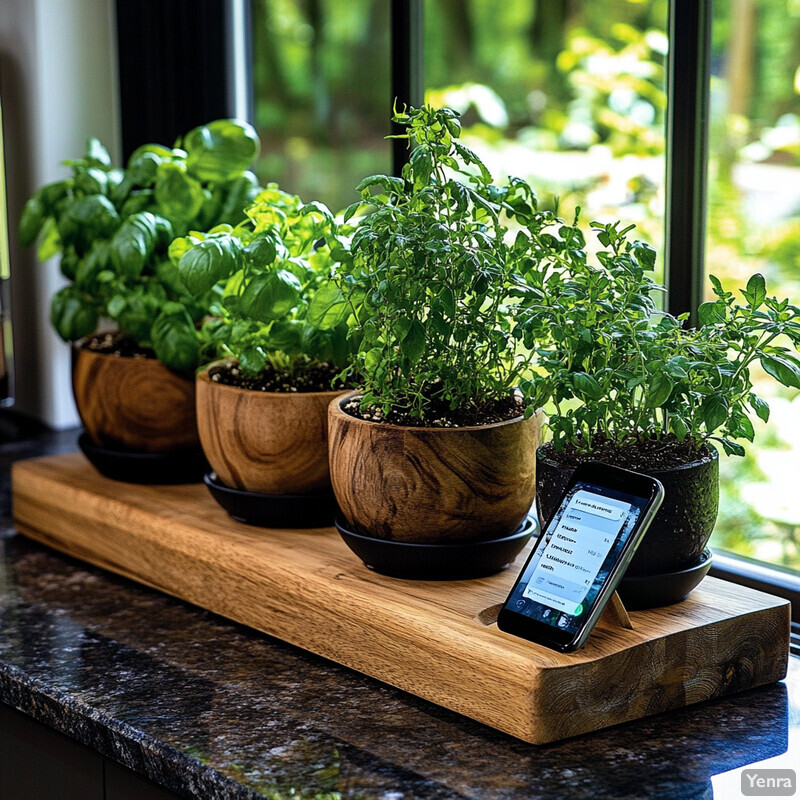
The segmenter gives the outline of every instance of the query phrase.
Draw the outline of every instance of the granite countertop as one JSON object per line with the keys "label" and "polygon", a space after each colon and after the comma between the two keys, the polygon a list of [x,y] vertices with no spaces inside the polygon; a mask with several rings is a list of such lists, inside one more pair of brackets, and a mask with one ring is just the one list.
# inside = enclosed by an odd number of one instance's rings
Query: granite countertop
{"label": "granite countertop", "polygon": [[184,797],[206,800],[276,797],[363,798],[367,800],[538,798],[738,798],[741,767],[771,759],[769,766],[793,769],[800,761],[800,660],[792,657],[786,682],[543,747],[532,746],[398,690],[162,594],[61,555],[13,533],[9,505],[9,464],[17,458],[75,450],[76,433],[37,433],[0,445],[0,700]]}

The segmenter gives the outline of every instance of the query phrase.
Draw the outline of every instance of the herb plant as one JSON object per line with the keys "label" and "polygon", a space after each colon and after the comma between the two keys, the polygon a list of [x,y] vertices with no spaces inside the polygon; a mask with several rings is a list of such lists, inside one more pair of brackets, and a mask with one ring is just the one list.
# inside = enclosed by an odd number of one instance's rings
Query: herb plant
{"label": "herb plant", "polygon": [[536,299],[528,296],[521,323],[549,336],[549,342],[538,349],[539,377],[521,384],[531,408],[552,404],[554,410],[548,418],[555,448],[589,454],[601,447],[620,448],[670,440],[682,443],[688,453],[698,454],[706,440],[717,440],[728,454],[745,455],[741,440],[754,441],[753,414],[767,421],[770,407],[753,390],[750,368],[757,363],[783,386],[800,389],[800,363],[794,351],[800,343],[800,308],[768,296],[763,275],[752,275],[743,293],[743,305],[712,276],[715,299],[700,306],[698,329],[685,328],[686,315],[676,317],[657,310],[651,295],[663,289],[646,274],[654,267],[655,253],[648,245],[625,238],[631,228],[620,229],[620,224],[592,224],[604,249],[598,253],[600,268],[589,265],[578,228],[562,228],[564,244],[559,268],[532,277]]}
{"label": "herb plant", "polygon": [[333,236],[333,215],[320,203],[306,203],[271,184],[246,211],[248,221],[234,229],[229,225],[218,226],[207,233],[193,232],[172,242],[170,256],[185,286],[194,297],[202,298],[213,292],[212,314],[201,331],[206,359],[233,358],[246,376],[255,376],[269,364],[276,372],[290,381],[294,374],[311,366],[329,365],[339,371],[349,367],[351,355],[346,318],[320,329],[309,321],[309,309],[319,289],[326,284],[335,259],[326,238],[340,255],[345,251]]}
{"label": "herb plant", "polygon": [[51,303],[51,322],[65,341],[75,341],[94,333],[103,317],[111,320],[142,349],[152,348],[163,363],[177,370],[191,370],[198,364],[198,324],[207,312],[208,298],[190,295],[166,253],[171,240],[193,228],[206,229],[222,223],[238,223],[244,218],[243,210],[259,191],[256,177],[246,169],[258,153],[259,139],[251,126],[232,120],[219,120],[189,132],[181,142],[183,149],[150,144],[139,148],[131,156],[125,170],[113,168],[107,150],[95,139],[90,139],[83,158],[64,162],[72,169],[72,176],[39,189],[27,203],[20,222],[20,237],[25,246],[40,240],[38,255],[42,261],[61,253],[61,272],[71,283],[55,294]]}
{"label": "herb plant", "polygon": [[[327,290],[331,319],[353,313],[361,339],[356,364],[362,379],[362,408],[377,407],[383,414],[425,424],[436,424],[443,408],[480,417],[494,405],[512,398],[513,387],[529,370],[534,351],[520,347],[523,330],[516,330],[509,308],[526,289],[521,268],[538,264],[538,236],[549,223],[549,214],[538,210],[535,196],[526,182],[513,178],[504,186],[496,185],[480,158],[458,141],[461,127],[456,113],[448,108],[438,110],[426,106],[395,112],[394,121],[403,126],[412,152],[400,178],[376,174],[360,182],[361,201],[350,206],[343,215],[346,222],[367,204],[375,208],[359,223],[352,236],[350,259],[343,259],[333,278],[340,291]],[[511,223],[518,230],[514,238],[507,233]]]}

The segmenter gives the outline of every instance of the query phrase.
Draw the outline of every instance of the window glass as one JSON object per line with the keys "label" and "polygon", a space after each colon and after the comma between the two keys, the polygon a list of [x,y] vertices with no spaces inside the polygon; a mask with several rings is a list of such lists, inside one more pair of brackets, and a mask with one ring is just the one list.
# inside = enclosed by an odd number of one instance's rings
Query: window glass
{"label": "window glass", "polygon": [[[637,224],[636,236],[663,250],[664,124],[667,0],[597,0],[590,3],[573,0],[425,0],[425,64],[426,100],[434,105],[450,105],[463,113],[464,141],[482,156],[497,181],[510,174],[530,180],[544,206],[551,208],[557,195],[561,215],[570,220],[576,206],[582,207],[582,227],[587,230],[592,219],[619,219]],[[663,263],[656,277],[663,280]]]}
{"label": "window glass", "polygon": [[354,188],[364,175],[391,171],[391,147],[383,137],[389,133],[390,89],[390,49],[389,2],[379,0],[252,0],[253,74],[255,101],[255,123],[262,140],[262,152],[256,168],[262,182],[274,181],[305,199],[319,199],[337,211],[359,198]]}
{"label": "window glass", "polygon": [[[800,3],[795,0],[734,0],[714,4],[711,100],[712,104],[707,259],[707,272],[720,278],[726,290],[738,292],[753,272],[765,275],[768,293],[800,305]],[[748,446],[746,458],[721,456],[721,493],[720,516],[712,544],[777,564],[800,567],[800,492],[797,485],[800,462],[800,399],[798,390],[783,388],[757,367],[755,371],[755,390],[772,408],[768,424],[755,419],[756,443]]]}

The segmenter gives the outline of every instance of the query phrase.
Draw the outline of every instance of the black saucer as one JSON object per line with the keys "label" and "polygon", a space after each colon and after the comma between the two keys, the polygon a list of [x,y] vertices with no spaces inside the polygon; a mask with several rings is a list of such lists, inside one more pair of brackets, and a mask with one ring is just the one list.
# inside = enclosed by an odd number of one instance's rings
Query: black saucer
{"label": "black saucer", "polygon": [[217,475],[213,471],[205,474],[203,480],[216,501],[237,521],[256,526],[278,528],[303,528],[330,527],[338,511],[338,507],[332,491],[310,494],[264,494],[229,487],[220,481]]}
{"label": "black saucer", "polygon": [[513,561],[534,533],[538,532],[538,525],[532,517],[528,517],[513,534],[490,540],[441,544],[409,543],[364,536],[352,531],[343,516],[338,515],[335,522],[336,528],[350,549],[369,567],[380,573],[398,578],[424,580],[452,580],[482,577],[501,571]]}
{"label": "black saucer", "polygon": [[114,480],[132,483],[152,485],[171,485],[200,482],[208,465],[200,448],[178,451],[170,453],[147,453],[121,450],[98,446],[91,439],[87,433],[83,431],[78,438],[79,448],[96,469],[104,476]]}
{"label": "black saucer", "polygon": [[712,551],[707,547],[703,552],[700,562],[695,566],[675,572],[652,575],[632,576],[624,576],[618,587],[618,591],[623,602],[628,610],[637,610],[666,606],[682,601],[702,580],[710,569],[712,561]]}

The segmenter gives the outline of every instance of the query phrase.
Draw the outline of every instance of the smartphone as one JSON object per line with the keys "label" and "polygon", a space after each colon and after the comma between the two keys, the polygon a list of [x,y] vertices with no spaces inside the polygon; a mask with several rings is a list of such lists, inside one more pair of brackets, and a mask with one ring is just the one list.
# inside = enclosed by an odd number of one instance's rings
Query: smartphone
{"label": "smartphone", "polygon": [[645,475],[598,462],[592,462],[578,466],[554,515],[546,525],[521,573],[499,613],[497,624],[501,630],[563,652],[571,652],[583,646],[615,590],[663,499],[664,489],[658,480]]}

